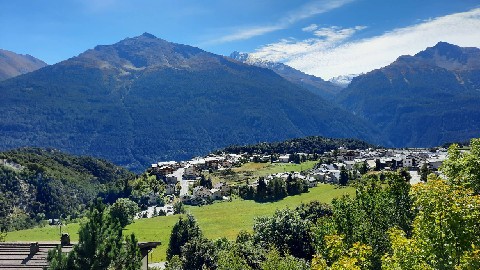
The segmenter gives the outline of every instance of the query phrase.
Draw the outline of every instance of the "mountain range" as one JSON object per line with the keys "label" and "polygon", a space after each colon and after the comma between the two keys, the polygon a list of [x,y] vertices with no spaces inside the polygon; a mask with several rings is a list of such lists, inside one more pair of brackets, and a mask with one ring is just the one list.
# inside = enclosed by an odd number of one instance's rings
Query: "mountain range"
{"label": "mountain range", "polygon": [[[101,45],[62,62],[13,78],[0,82],[0,133],[0,149],[8,149],[24,146],[52,147],[75,154],[85,154],[105,158],[134,170],[141,171],[150,163],[160,160],[183,160],[227,146],[276,141],[305,136],[319,136],[362,139],[374,144],[401,147],[424,147],[435,146],[454,141],[465,141],[480,134],[480,48],[464,48],[442,42],[412,56],[401,56],[388,66],[357,76],[344,88],[294,69],[284,64],[260,60],[237,52],[228,57],[213,54],[191,46],[172,43],[146,33],[137,37],[125,39],[112,45]],[[350,75],[337,81],[350,81]]]}
{"label": "mountain range", "polygon": [[348,87],[336,97],[336,101],[354,114],[375,125],[388,139],[387,143],[399,147],[435,146],[447,142],[467,140],[480,134],[480,48],[464,48],[440,41],[438,44],[412,56],[401,56],[393,63],[383,68],[372,71],[354,78]]}
{"label": "mountain range", "polygon": [[13,52],[5,50],[0,49],[0,81],[2,81],[20,75],[37,70],[48,65],[46,63],[30,55],[17,54]]}
{"label": "mountain range", "polygon": [[338,94],[346,85],[341,84],[344,82],[336,84],[322,79],[322,78],[306,74],[300,71],[282,63],[265,60],[253,57],[247,53],[242,53],[235,51],[229,57],[233,59],[247,64],[270,69],[287,80],[325,99],[330,100]]}
{"label": "mountain range", "polygon": [[77,154],[86,154],[104,158],[137,171],[142,171],[148,164],[161,160],[181,160],[208,153],[212,150],[234,144],[253,143],[314,135],[333,137],[353,137],[376,143],[382,141],[374,126],[303,88],[285,79],[269,69],[248,65],[226,57],[209,53],[194,47],[168,42],[146,33],[140,36],[125,39],[115,44],[98,46],[70,59],[0,83],[0,130],[2,134],[0,141],[0,149],[9,149],[22,146],[51,147]]}

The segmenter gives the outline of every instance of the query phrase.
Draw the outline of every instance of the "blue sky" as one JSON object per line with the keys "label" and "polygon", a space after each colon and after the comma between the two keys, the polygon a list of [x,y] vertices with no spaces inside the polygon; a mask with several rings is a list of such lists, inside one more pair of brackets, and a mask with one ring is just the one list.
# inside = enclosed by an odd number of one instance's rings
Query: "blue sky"
{"label": "blue sky", "polygon": [[396,1],[374,0],[292,0],[288,1],[270,0],[108,0],[16,0],[0,2],[0,48],[24,54],[30,54],[51,64],[70,58],[97,45],[112,44],[122,39],[148,32],[169,41],[196,46],[214,53],[228,55],[233,51],[252,52],[254,57],[284,62],[307,73],[316,75],[326,79],[343,74],[356,74],[386,65],[402,54],[413,54],[442,40],[464,46],[480,47],[480,3],[476,0],[410,0]]}

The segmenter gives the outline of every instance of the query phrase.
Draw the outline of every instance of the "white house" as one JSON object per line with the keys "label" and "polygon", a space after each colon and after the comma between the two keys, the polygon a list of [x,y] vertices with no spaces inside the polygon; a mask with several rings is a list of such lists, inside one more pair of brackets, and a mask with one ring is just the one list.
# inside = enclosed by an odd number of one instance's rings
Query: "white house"
{"label": "white house", "polygon": [[413,167],[415,163],[415,158],[413,156],[410,155],[406,156],[403,160],[403,166],[406,167]]}
{"label": "white house", "polygon": [[190,179],[192,179],[196,177],[197,171],[195,166],[191,164],[189,164],[185,167],[184,174],[185,178]]}
{"label": "white house", "polygon": [[287,155],[283,155],[279,156],[279,162],[284,163],[288,163],[290,159],[290,154],[285,154]]}

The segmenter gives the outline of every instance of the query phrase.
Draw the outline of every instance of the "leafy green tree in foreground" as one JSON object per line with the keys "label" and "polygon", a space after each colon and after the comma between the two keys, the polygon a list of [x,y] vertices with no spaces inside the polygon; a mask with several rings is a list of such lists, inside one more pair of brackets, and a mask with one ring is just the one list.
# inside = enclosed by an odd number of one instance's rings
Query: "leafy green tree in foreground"
{"label": "leafy green tree in foreground", "polygon": [[199,236],[191,239],[187,242],[181,247],[181,258],[183,269],[217,269],[217,251],[213,243],[209,240],[201,236]]}
{"label": "leafy green tree in foreground", "polygon": [[413,237],[408,240],[403,233],[397,230],[391,230],[390,237],[392,244],[392,253],[383,257],[384,269],[418,269],[423,265],[422,269],[479,269],[474,266],[480,264],[480,196],[474,195],[472,190],[464,187],[450,184],[443,180],[430,178],[427,183],[414,186],[412,194],[414,201],[414,207],[418,209],[418,213],[414,221]]}
{"label": "leafy green tree in foreground", "polygon": [[119,198],[110,208],[110,215],[114,218],[115,218],[120,222],[120,226],[123,227],[127,226],[127,225],[132,223],[136,213],[140,210],[139,209],[138,205],[134,202],[127,198]]}
{"label": "leafy green tree in foreground", "polygon": [[[405,177],[401,172],[385,174],[385,181],[381,182],[376,175],[365,176],[361,181],[357,187],[356,194],[354,198],[347,196],[338,199],[334,199],[332,203],[334,212],[333,219],[338,235],[342,235],[343,241],[346,245],[346,249],[353,247],[354,243],[358,242],[372,247],[372,269],[381,269],[381,257],[389,248],[388,230],[393,227],[398,227],[404,230],[407,234],[411,234],[411,225],[414,215],[412,211],[412,201],[409,195],[410,185]],[[317,253],[323,253],[322,250],[317,250]]]}
{"label": "leafy green tree in foreground", "polygon": [[273,217],[256,217],[254,224],[254,233],[253,238],[255,243],[267,250],[271,245],[285,254],[290,254],[298,258],[304,258],[310,260],[314,252],[312,244],[312,239],[310,233],[310,227],[311,223],[308,220],[302,219],[297,211],[289,209],[282,210],[277,210]]}
{"label": "leafy green tree in foreground", "polygon": [[266,259],[261,265],[261,270],[306,270],[310,269],[309,264],[304,261],[303,259],[299,259],[287,254],[286,256],[282,256],[275,248],[267,254]]}
{"label": "leafy green tree in foreground", "polygon": [[462,185],[473,190],[476,194],[480,194],[480,138],[472,139],[470,143],[471,151],[461,152],[458,144],[452,144],[448,150],[448,158],[443,163],[440,170],[446,175],[449,182],[458,185]]}
{"label": "leafy green tree in foreground", "polygon": [[63,254],[60,247],[49,252],[48,259],[50,265],[49,269],[55,270],[74,269],[83,270],[122,269],[128,270],[139,269],[141,266],[141,258],[136,239],[133,234],[125,239],[125,243],[122,242],[122,228],[118,220],[110,215],[105,206],[99,199],[90,208],[87,222],[82,224],[79,230],[79,241],[70,253]]}
{"label": "leafy green tree in foreground", "polygon": [[181,247],[185,245],[189,241],[195,238],[203,236],[202,235],[201,231],[196,222],[195,218],[191,215],[187,215],[187,218],[180,217],[180,218],[174,226],[171,233],[170,238],[169,245],[167,249],[167,259],[169,260],[176,255],[181,256]]}

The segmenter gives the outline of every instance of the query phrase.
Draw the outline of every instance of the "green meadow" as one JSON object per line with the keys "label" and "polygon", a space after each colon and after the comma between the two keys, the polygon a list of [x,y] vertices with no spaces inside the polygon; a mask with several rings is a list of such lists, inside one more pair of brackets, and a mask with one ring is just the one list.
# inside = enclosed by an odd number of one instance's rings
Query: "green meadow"
{"label": "green meadow", "polygon": [[307,161],[300,164],[286,163],[255,163],[251,162],[243,164],[242,166],[238,167],[232,169],[230,174],[226,174],[220,171],[215,172],[207,174],[206,175],[207,178],[211,178],[213,183],[223,182],[224,181],[234,185],[243,184],[247,181],[256,181],[259,177],[266,176],[271,174],[287,172],[298,172],[311,169],[319,162],[315,161]]}
{"label": "green meadow", "polygon": [[[300,195],[288,197],[280,201],[268,203],[258,203],[251,201],[236,199],[230,202],[219,202],[209,205],[200,207],[196,206],[187,206],[185,210],[195,216],[205,236],[211,239],[223,237],[230,239],[234,239],[240,230],[252,231],[254,218],[258,216],[268,216],[273,214],[276,209],[282,209],[288,207],[293,208],[300,204],[315,200],[328,203],[334,198],[346,194],[354,195],[354,189],[349,187],[345,188],[339,188],[332,185],[320,184],[319,186],[310,189],[309,192]],[[179,215],[136,220],[133,224],[126,227],[124,234],[135,233],[139,241],[160,241],[162,245],[154,250],[150,255],[153,262],[164,261],[170,233],[179,217]],[[9,232],[5,241],[59,241],[60,235],[60,227],[56,226],[47,226],[45,227],[19,231]],[[61,227],[62,232],[70,233],[72,242],[78,241],[78,232],[79,223],[65,225]]]}

